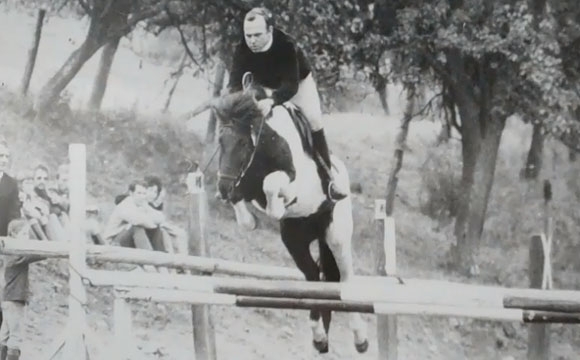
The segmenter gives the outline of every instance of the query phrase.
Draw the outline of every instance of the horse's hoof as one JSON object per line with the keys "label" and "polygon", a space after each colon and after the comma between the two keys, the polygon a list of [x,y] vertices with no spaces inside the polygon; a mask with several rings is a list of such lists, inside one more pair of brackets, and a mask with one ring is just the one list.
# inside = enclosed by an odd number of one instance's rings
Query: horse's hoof
{"label": "horse's hoof", "polygon": [[359,344],[355,344],[356,349],[358,353],[364,353],[368,350],[369,344],[368,340],[365,340],[365,341]]}
{"label": "horse's hoof", "polygon": [[316,350],[321,354],[329,353],[328,352],[329,350],[328,341],[317,341],[313,340],[313,345]]}

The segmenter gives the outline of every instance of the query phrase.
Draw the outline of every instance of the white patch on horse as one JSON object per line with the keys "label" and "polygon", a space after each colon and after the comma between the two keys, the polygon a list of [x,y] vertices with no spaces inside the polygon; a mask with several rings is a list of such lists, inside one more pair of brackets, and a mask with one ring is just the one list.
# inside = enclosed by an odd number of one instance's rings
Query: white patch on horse
{"label": "white patch on horse", "polygon": [[[333,218],[327,230],[326,242],[334,256],[341,276],[341,282],[345,283],[353,281],[355,276],[352,258],[352,236],[354,226],[352,212],[352,202],[350,196],[336,203],[333,212]],[[359,313],[350,313],[350,326],[355,338],[355,344],[360,345],[368,340],[367,329],[366,325]],[[339,174],[341,174],[336,181],[349,181],[348,175],[344,169],[339,169]],[[345,166],[342,162],[339,165],[337,160],[337,166]]]}
{"label": "white patch on horse", "polygon": [[235,214],[236,220],[239,225],[243,227],[247,230],[254,230],[256,227],[256,220],[254,216],[248,209],[244,201],[239,201],[238,203],[232,204]]}
{"label": "white patch on horse", "polygon": [[290,184],[290,178],[284,171],[276,171],[269,174],[265,177],[263,184],[263,190],[267,200],[266,213],[270,216],[276,219],[281,219],[285,212],[285,202],[287,201]]}
{"label": "white patch on horse", "polygon": [[[296,172],[296,179],[286,187],[280,189],[286,194],[298,194],[297,201],[286,209],[282,217],[291,217],[306,216],[316,212],[319,206],[326,198],[325,194],[322,191],[316,165],[312,158],[311,158],[304,153],[300,136],[287,110],[282,106],[275,106],[272,110],[272,116],[267,119],[267,124],[282,138],[286,141],[289,146]],[[290,201],[294,199],[284,199]],[[280,175],[275,175],[276,178]]]}
{"label": "white patch on horse", "polygon": [[319,320],[310,320],[310,325],[312,332],[313,336],[313,340],[319,342],[326,342],[328,341],[326,332],[325,331],[323,323],[321,318],[317,319]]}

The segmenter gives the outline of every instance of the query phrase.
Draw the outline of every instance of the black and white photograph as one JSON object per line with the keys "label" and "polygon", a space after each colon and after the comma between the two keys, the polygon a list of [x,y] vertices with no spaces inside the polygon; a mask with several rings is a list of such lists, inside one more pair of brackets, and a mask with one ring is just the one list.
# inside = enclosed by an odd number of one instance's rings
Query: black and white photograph
{"label": "black and white photograph", "polygon": [[577,360],[580,349],[580,0],[0,0],[0,360]]}

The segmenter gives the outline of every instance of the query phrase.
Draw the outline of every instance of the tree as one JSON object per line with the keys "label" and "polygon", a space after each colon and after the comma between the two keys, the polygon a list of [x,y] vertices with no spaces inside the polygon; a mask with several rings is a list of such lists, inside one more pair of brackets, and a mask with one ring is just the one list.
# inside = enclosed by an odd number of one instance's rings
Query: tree
{"label": "tree", "polygon": [[147,2],[143,1],[135,2],[131,0],[95,0],[88,2],[84,0],[79,0],[79,4],[83,10],[90,18],[90,25],[84,41],[69,57],[61,67],[47,82],[42,88],[36,100],[35,106],[38,118],[42,118],[46,115],[61,93],[89,59],[104,45],[115,38],[119,38],[128,34],[137,23],[145,19],[158,15],[164,10],[167,0]]}
{"label": "tree", "polygon": [[507,117],[516,113],[528,118],[539,119],[555,133],[570,130],[567,112],[580,102],[561,65],[557,26],[555,20],[545,19],[539,27],[534,27],[533,12],[524,0],[464,0],[412,1],[387,0],[375,2],[375,11],[382,6],[394,14],[394,21],[388,24],[383,23],[384,17],[374,17],[375,24],[365,36],[365,43],[383,41],[391,54],[394,80],[414,85],[429,84],[446,90],[449,95],[445,100],[449,108],[457,108],[461,123],[459,128],[462,136],[462,174],[460,208],[455,225],[456,244],[451,251],[460,269],[477,273],[475,257],[483,229],[488,199],[492,187],[498,149]]}

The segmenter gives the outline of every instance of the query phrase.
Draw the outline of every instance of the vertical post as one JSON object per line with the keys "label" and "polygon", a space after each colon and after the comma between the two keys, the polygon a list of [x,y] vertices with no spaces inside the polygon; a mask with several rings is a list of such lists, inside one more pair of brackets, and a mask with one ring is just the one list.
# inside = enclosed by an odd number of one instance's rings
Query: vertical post
{"label": "vertical post", "polygon": [[[377,275],[396,275],[396,250],[395,223],[393,215],[395,202],[395,198],[398,181],[398,174],[402,167],[404,151],[406,147],[406,140],[408,135],[410,123],[413,117],[413,110],[415,106],[415,102],[414,91],[408,89],[407,98],[407,102],[404,116],[401,122],[400,128],[395,140],[395,149],[390,172],[387,182],[386,195],[385,200],[376,200],[375,207],[375,219],[383,219],[383,227],[379,231],[383,236],[383,249],[377,248],[379,258],[377,264]],[[377,316],[377,333],[379,352],[379,359],[384,360],[397,360],[398,356],[398,349],[397,320],[396,316]]]}
{"label": "vertical post", "polygon": [[[544,227],[542,234],[532,236],[530,245],[529,256],[529,276],[531,288],[546,289],[548,290],[552,288],[551,255],[552,237],[553,233],[551,211],[552,190],[550,181],[544,181],[543,192],[544,203],[543,207]],[[531,324],[528,333],[528,360],[550,360],[550,324]]]}
{"label": "vertical post", "polygon": [[69,316],[68,335],[65,349],[66,359],[87,359],[88,355],[86,351],[85,337],[87,326],[85,308],[87,301],[86,291],[83,282],[82,277],[86,270],[86,243],[82,228],[85,218],[86,160],[86,149],[84,144],[69,144],[70,173],[69,178],[70,212],[69,240],[70,244],[69,273],[69,285],[70,289],[69,302]]}
{"label": "vertical post", "polygon": [[131,350],[133,350],[131,337],[132,331],[132,326],[131,309],[126,299],[117,296],[114,301],[114,322],[115,344],[115,360],[126,360],[130,358]]}
{"label": "vertical post", "polygon": [[[383,269],[379,269],[382,275],[396,275],[396,249],[395,226],[394,218],[387,215],[386,208],[386,200],[378,198],[375,202],[375,220],[382,220],[382,228],[384,253],[382,257],[384,260],[384,264],[381,264]],[[379,358],[382,360],[397,360],[398,354],[397,319],[395,315],[377,315],[377,335],[379,351]]]}
{"label": "vertical post", "polygon": [[[550,336],[549,338],[550,328],[548,324],[530,324],[528,330],[528,360],[550,360]],[[542,283],[544,270],[544,261],[548,260],[544,256],[542,241],[542,236],[538,235],[534,235],[531,239],[529,254],[529,270],[530,288],[542,288]]]}
{"label": "vertical post", "polygon": [[[208,208],[207,199],[207,195],[204,189],[204,178],[199,168],[194,172],[188,174],[187,183],[189,201],[188,222],[189,249],[190,255],[209,257],[210,253],[207,244],[207,230],[206,223]],[[191,310],[192,314],[193,336],[196,360],[216,360],[217,358],[213,321],[210,309],[208,305],[192,305]]]}

